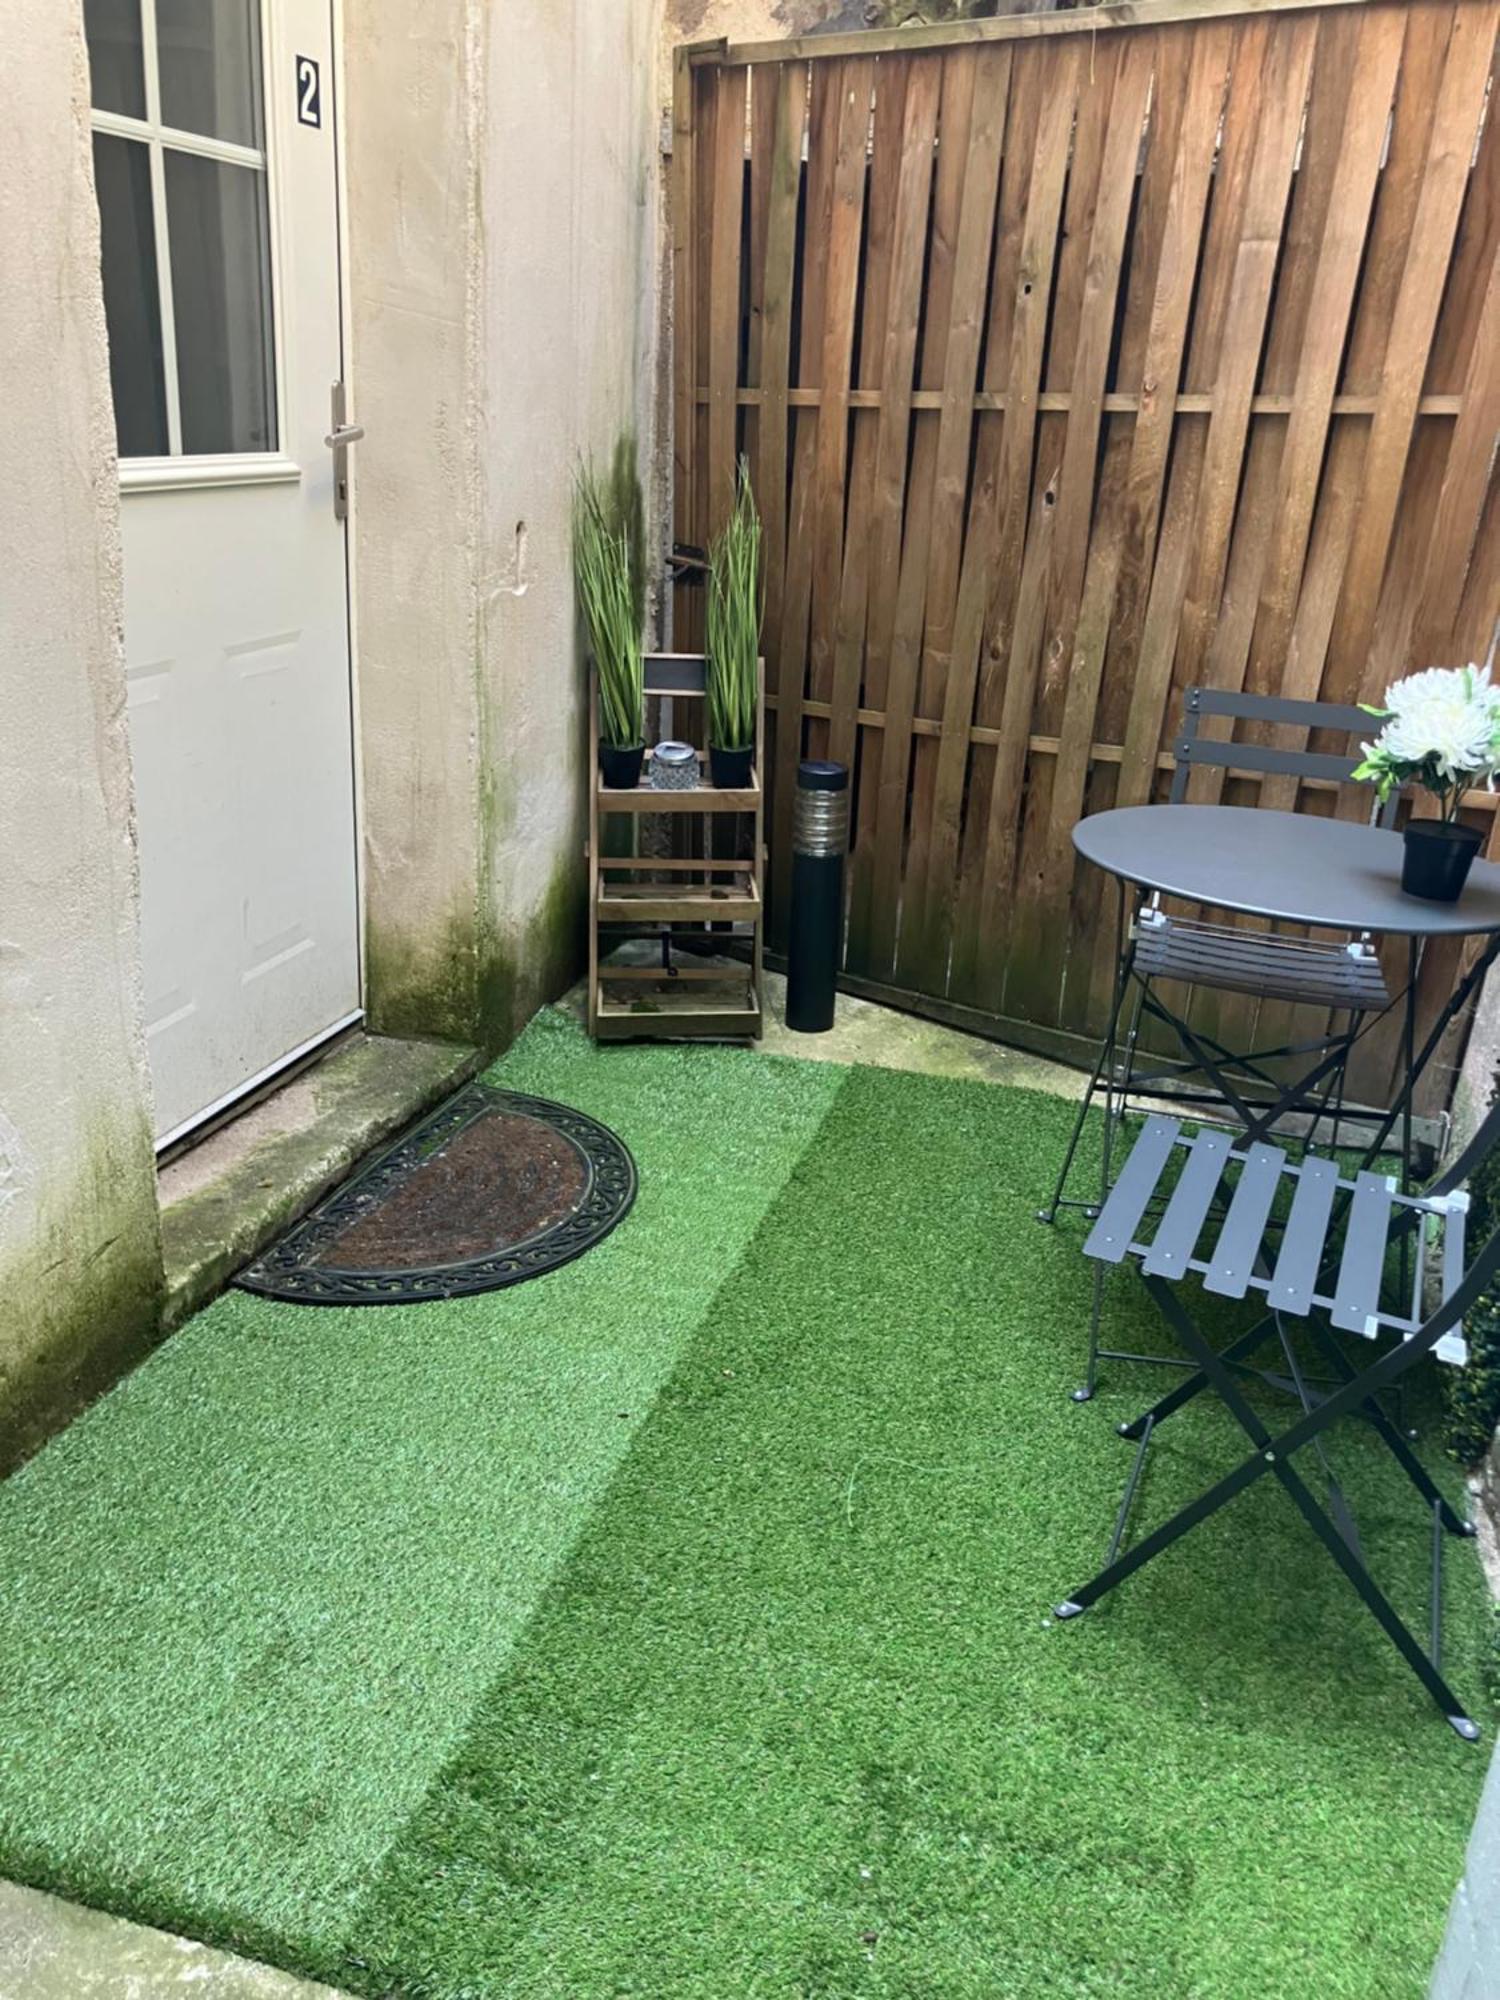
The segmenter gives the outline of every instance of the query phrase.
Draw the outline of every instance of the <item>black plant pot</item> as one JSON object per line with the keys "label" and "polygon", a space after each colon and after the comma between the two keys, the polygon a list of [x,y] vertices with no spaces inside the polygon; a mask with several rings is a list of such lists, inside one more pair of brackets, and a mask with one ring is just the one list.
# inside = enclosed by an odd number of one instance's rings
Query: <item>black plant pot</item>
{"label": "black plant pot", "polygon": [[1438,902],[1454,902],[1459,897],[1483,838],[1479,830],[1463,824],[1435,821],[1416,821],[1405,827],[1401,886],[1405,893]]}
{"label": "black plant pot", "polygon": [[605,787],[619,790],[634,789],[639,786],[645,754],[645,744],[624,748],[600,742],[598,750],[600,771]]}
{"label": "black plant pot", "polygon": [[726,749],[710,746],[709,755],[711,782],[715,788],[726,790],[747,790],[751,782],[753,758],[753,749],[749,747],[742,749]]}

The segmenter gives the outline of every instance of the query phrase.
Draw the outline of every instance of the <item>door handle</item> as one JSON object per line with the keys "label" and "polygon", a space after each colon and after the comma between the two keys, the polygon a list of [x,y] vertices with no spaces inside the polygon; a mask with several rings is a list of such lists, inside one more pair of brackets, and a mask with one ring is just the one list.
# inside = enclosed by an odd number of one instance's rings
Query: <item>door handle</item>
{"label": "door handle", "polygon": [[335,518],[340,521],[347,521],[349,500],[347,448],[365,437],[364,425],[346,422],[346,387],[341,380],[331,386],[331,428],[323,441],[333,454],[333,492]]}

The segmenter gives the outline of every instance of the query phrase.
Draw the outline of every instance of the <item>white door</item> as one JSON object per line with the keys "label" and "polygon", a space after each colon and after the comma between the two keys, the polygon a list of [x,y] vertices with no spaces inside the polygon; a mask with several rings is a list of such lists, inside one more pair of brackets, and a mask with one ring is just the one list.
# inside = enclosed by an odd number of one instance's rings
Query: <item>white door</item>
{"label": "white door", "polygon": [[344,459],[326,444],[342,363],[331,0],[85,0],[112,385],[121,462],[127,692],[140,841],[147,1029],[159,1142],[167,1143],[360,1016],[360,966],[345,531],[334,478]]}

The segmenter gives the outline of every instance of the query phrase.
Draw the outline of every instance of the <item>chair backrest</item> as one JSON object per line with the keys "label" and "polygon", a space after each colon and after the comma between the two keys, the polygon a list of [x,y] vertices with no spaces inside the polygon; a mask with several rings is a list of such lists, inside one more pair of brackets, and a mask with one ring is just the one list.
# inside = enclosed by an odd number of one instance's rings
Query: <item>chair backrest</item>
{"label": "chair backrest", "polygon": [[[1181,803],[1186,796],[1191,770],[1202,767],[1349,783],[1362,755],[1362,744],[1377,728],[1377,719],[1359,707],[1194,686],[1186,691],[1182,721],[1174,746],[1175,763],[1170,794],[1171,803]],[[1232,741],[1200,734],[1200,722],[1205,715],[1263,722],[1309,731],[1315,728],[1346,731],[1355,739],[1348,753],[1328,753]],[[1372,790],[1372,820],[1384,827],[1393,826],[1397,805],[1396,793],[1378,810]]]}

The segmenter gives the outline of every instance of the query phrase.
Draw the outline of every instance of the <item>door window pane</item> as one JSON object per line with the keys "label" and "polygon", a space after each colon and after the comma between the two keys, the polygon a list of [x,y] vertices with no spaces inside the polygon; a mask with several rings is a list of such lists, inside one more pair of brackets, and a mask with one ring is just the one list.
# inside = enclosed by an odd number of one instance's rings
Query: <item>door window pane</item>
{"label": "door window pane", "polygon": [[183,453],[269,451],[276,446],[271,354],[270,285],[265,175],[260,171],[168,149],[164,162]]}
{"label": "door window pane", "polygon": [[158,66],[162,123],[172,127],[254,147],[261,146],[259,0],[156,0]]}
{"label": "door window pane", "polygon": [[94,108],[140,118],[145,116],[143,49],[139,0],[85,0],[84,16],[91,75],[91,100]]}
{"label": "door window pane", "polygon": [[165,455],[169,450],[162,341],[148,150],[143,143],[95,133],[93,144],[101,229],[103,291],[108,335],[111,381],[119,452],[122,457]]}

